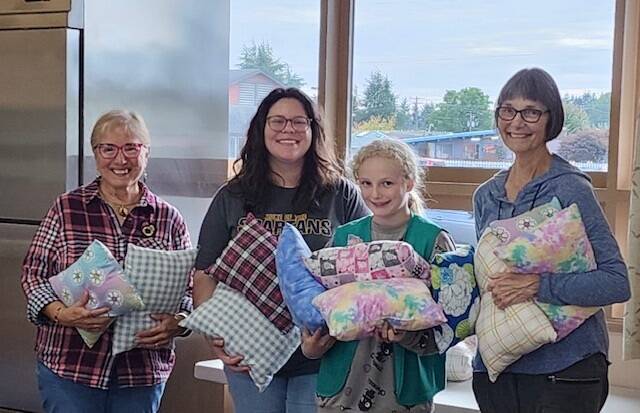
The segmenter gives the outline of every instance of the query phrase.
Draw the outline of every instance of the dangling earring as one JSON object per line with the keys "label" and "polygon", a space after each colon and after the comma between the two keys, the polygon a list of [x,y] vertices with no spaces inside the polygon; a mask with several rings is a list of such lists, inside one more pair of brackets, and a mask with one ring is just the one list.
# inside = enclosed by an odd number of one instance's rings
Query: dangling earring
{"label": "dangling earring", "polygon": [[146,170],[145,170],[143,174],[142,179],[143,183],[147,184],[146,183],[148,177],[148,174]]}

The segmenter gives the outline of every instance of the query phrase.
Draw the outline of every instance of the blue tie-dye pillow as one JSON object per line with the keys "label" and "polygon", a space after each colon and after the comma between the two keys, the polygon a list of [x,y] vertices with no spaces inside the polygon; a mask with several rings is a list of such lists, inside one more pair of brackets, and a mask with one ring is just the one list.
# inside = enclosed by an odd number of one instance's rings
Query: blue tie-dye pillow
{"label": "blue tie-dye pillow", "polygon": [[462,246],[453,251],[436,255],[431,265],[431,277],[434,300],[441,305],[447,318],[446,323],[434,328],[437,344],[441,354],[448,349],[467,337],[475,333],[475,324],[480,308],[480,292],[474,274],[473,257],[474,251],[471,246]]}
{"label": "blue tie-dye pillow", "polygon": [[279,238],[276,251],[276,261],[277,277],[284,300],[288,307],[294,322],[297,326],[306,328],[312,332],[325,325],[322,315],[312,304],[312,300],[318,295],[325,291],[325,287],[316,280],[303,262],[303,258],[311,256],[311,252],[299,231],[292,225],[286,224]]}

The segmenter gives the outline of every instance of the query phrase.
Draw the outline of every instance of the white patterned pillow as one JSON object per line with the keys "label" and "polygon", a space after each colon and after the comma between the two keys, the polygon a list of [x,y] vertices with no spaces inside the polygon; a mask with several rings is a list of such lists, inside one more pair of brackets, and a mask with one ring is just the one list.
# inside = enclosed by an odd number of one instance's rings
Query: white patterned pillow
{"label": "white patterned pillow", "polygon": [[504,369],[519,359],[522,355],[530,353],[545,344],[556,341],[556,333],[551,323],[545,314],[533,301],[511,305],[504,310],[500,310],[493,302],[491,294],[485,290],[490,277],[497,273],[507,271],[506,265],[495,256],[494,249],[502,243],[488,228],[483,234],[478,243],[474,259],[476,278],[481,291],[480,311],[476,324],[476,332],[478,339],[478,350],[487,369],[490,380],[494,382]]}
{"label": "white patterned pillow", "polygon": [[158,322],[150,318],[150,314],[159,313],[174,313],[178,311],[186,290],[190,273],[195,261],[197,249],[175,250],[171,251],[143,248],[129,243],[124,267],[126,276],[136,288],[144,300],[145,306],[144,310],[136,311],[119,317],[115,323],[112,351],[114,355],[136,348],[135,335],[139,332],[155,326]]}
{"label": "white patterned pillow", "polygon": [[291,328],[287,334],[282,332],[239,292],[219,282],[212,297],[197,308],[180,325],[204,335],[222,337],[225,344],[225,351],[231,355],[239,354],[244,356],[242,363],[251,367],[249,374],[260,392],[264,391],[272,380],[274,375],[288,360],[300,344],[300,330],[296,327]]}

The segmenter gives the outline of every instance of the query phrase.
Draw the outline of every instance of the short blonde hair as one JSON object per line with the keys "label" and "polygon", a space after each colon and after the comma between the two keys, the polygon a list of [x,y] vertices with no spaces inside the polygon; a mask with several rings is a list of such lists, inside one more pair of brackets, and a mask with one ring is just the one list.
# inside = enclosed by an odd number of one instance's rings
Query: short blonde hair
{"label": "short blonde hair", "polygon": [[132,111],[117,109],[119,110],[112,110],[104,114],[96,121],[91,134],[91,148],[95,147],[99,138],[112,131],[118,128],[122,128],[124,132],[140,139],[145,146],[150,146],[150,134],[142,116]]}
{"label": "short blonde hair", "polygon": [[412,180],[414,184],[413,188],[409,195],[409,206],[411,211],[416,214],[421,214],[424,210],[424,203],[420,194],[424,188],[423,179],[423,171],[413,150],[405,143],[396,139],[381,139],[375,140],[361,148],[351,160],[349,169],[353,179],[357,181],[359,176],[359,171],[364,161],[374,157],[380,157],[395,160],[400,166],[403,172],[404,178]]}

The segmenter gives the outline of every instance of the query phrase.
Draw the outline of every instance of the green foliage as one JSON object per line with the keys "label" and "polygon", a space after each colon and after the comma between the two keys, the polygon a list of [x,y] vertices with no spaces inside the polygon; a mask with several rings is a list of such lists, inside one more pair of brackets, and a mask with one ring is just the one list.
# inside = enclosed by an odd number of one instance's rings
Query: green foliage
{"label": "green foliage", "polygon": [[611,94],[610,92],[597,95],[594,93],[588,93],[578,96],[566,96],[562,99],[565,104],[565,109],[567,104],[572,104],[582,109],[586,114],[588,118],[588,123],[591,128],[608,128],[610,119]]}
{"label": "green foliage", "polygon": [[378,116],[373,116],[367,120],[356,124],[355,129],[356,133],[366,131],[389,131],[397,129],[396,117],[392,116],[389,118],[382,118]]}
{"label": "green foliage", "polygon": [[357,124],[376,116],[382,119],[389,119],[395,115],[396,111],[396,97],[393,92],[391,82],[387,77],[377,70],[367,79],[367,83],[362,100],[354,112],[354,119]]}
{"label": "green foliage", "polygon": [[481,130],[490,129],[493,121],[489,97],[478,88],[470,87],[459,90],[461,91],[448,90],[443,97],[443,102],[436,105],[435,109],[429,116],[428,121],[433,124],[436,130],[446,132],[455,132]]}
{"label": "green foliage", "polygon": [[574,133],[580,130],[588,128],[590,125],[590,121],[589,117],[585,111],[580,107],[570,102],[565,101],[564,104],[565,118],[565,122],[564,126],[565,130],[569,133]]}
{"label": "green foliage", "polygon": [[244,45],[241,52],[240,62],[237,66],[241,69],[259,69],[269,74],[287,86],[296,87],[300,87],[305,84],[304,80],[299,76],[293,72],[288,64],[275,57],[274,53],[271,47],[268,43],[264,42],[257,44],[254,41],[250,46]]}
{"label": "green foliage", "polygon": [[404,98],[401,103],[398,107],[395,115],[396,121],[396,125],[397,129],[402,130],[407,130],[414,129],[413,119],[412,118],[411,109],[408,102],[406,98]]}

